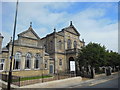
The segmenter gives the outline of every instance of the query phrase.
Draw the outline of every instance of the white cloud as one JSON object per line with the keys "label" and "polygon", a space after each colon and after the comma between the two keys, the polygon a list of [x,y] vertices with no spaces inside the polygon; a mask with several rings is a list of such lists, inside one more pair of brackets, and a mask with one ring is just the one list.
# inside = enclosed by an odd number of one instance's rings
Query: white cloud
{"label": "white cloud", "polygon": [[11,38],[11,34],[10,36],[9,32],[4,32],[3,30],[2,35],[4,35],[2,47],[4,47],[6,44],[7,46],[7,44],[10,40]]}
{"label": "white cloud", "polygon": [[[92,41],[93,42],[101,43],[101,44],[106,46],[106,48],[111,50],[118,51],[118,25],[117,21],[116,23],[110,23],[113,22],[109,19],[104,18],[100,18],[101,17],[105,15],[106,13],[105,11],[100,9],[100,11],[97,9],[91,9],[78,13],[80,14],[74,15],[73,20],[75,22],[75,26],[76,26],[78,30],[81,34],[82,37],[80,38],[84,38],[86,42],[86,44],[87,44]],[[101,19],[94,19],[97,17]]]}

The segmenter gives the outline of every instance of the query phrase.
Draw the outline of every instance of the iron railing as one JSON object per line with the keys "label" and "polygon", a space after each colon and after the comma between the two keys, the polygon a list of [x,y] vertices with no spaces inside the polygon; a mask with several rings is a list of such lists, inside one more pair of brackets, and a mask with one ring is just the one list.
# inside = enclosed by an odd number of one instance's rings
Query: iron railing
{"label": "iron railing", "polygon": [[[12,76],[12,83],[11,81],[12,84],[20,87],[21,86],[23,86],[37,83],[41,83],[51,81],[57,80],[64,79],[72,77],[75,77],[77,75],[73,74],[62,73],[58,73],[56,74],[50,74],[46,75],[32,76],[23,77],[17,76]],[[0,79],[6,82],[8,81],[8,75],[6,74],[0,74]]]}

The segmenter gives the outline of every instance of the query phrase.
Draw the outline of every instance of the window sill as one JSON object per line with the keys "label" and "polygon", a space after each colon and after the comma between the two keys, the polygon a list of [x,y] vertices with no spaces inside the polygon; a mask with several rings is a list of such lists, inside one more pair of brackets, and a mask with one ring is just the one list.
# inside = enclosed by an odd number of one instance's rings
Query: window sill
{"label": "window sill", "polygon": [[13,71],[20,71],[20,69],[13,69]]}
{"label": "window sill", "polygon": [[33,69],[25,69],[23,69],[27,71],[28,70],[28,71]]}
{"label": "window sill", "polygon": [[32,69],[35,70],[42,70],[39,68],[35,69],[37,68]]}
{"label": "window sill", "polygon": [[0,72],[3,72],[5,70],[0,70]]}

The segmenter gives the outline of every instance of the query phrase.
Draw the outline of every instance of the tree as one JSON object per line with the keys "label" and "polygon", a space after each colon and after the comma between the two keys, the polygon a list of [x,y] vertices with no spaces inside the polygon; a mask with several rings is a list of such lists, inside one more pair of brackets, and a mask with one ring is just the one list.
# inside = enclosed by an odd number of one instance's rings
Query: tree
{"label": "tree", "polygon": [[79,52],[77,59],[76,59],[79,65],[80,70],[82,66],[87,67],[89,64],[90,66],[95,68],[98,73],[99,71],[99,67],[105,66],[109,66],[114,67],[119,66],[119,70],[120,68],[120,54],[119,54],[116,52],[111,51],[107,50],[106,50],[105,46],[101,46],[100,44],[94,43],[90,43],[84,47],[82,47],[82,48]]}
{"label": "tree", "polygon": [[116,53],[117,52],[109,51],[111,52],[107,52],[106,54],[107,60],[106,58],[107,61],[106,66],[112,66],[113,67],[120,66],[120,54]]}
{"label": "tree", "polygon": [[82,66],[86,66],[90,65],[91,67],[95,67],[97,69],[101,66],[103,66],[106,62],[106,58],[105,60],[106,56],[105,54],[106,52],[105,46],[101,46],[100,44],[94,43],[90,43],[84,47],[82,47],[82,48],[79,52],[77,59],[77,60],[81,69]]}

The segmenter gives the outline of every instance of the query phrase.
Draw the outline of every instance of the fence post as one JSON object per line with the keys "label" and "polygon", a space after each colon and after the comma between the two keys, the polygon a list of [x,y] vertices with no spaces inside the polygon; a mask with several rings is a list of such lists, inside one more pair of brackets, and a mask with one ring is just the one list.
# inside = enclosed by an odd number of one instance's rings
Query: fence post
{"label": "fence post", "polygon": [[71,70],[70,72],[70,78],[71,76]]}
{"label": "fence post", "polygon": [[43,82],[43,73],[42,75],[42,84]]}
{"label": "fence post", "polygon": [[19,88],[20,86],[20,75],[19,77]]}
{"label": "fence post", "polygon": [[59,73],[57,75],[58,77],[58,81],[59,79]]}

